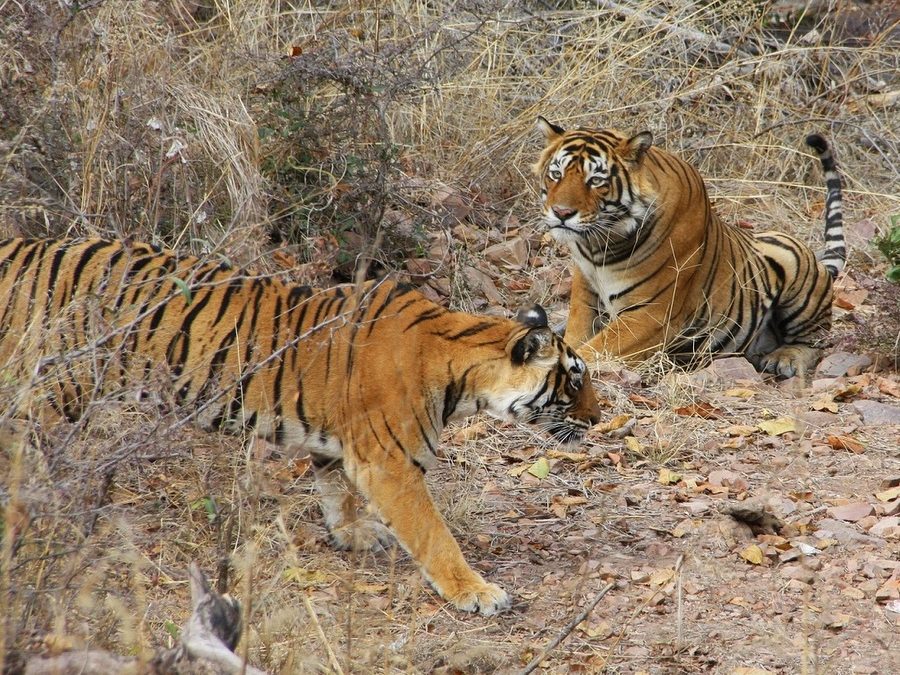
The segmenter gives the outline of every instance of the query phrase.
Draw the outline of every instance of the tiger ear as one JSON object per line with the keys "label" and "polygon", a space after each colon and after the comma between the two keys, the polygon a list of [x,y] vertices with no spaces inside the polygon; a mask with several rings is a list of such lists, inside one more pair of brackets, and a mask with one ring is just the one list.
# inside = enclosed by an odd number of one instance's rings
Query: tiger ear
{"label": "tiger ear", "polygon": [[546,312],[540,304],[533,304],[532,306],[520,309],[515,318],[518,322],[530,327],[539,328],[543,328],[548,326],[548,320]]}
{"label": "tiger ear", "polygon": [[621,155],[624,160],[634,163],[639,163],[648,149],[652,146],[653,138],[651,131],[644,131],[635,135],[623,143]]}
{"label": "tiger ear", "polygon": [[550,122],[542,116],[537,116],[536,126],[542,131],[547,141],[552,142],[565,133],[565,129],[555,124]]}
{"label": "tiger ear", "polygon": [[527,362],[536,354],[543,350],[546,346],[550,344],[552,334],[549,328],[545,327],[535,327],[528,331],[526,334],[516,341],[511,350],[510,354],[512,362],[516,365],[521,365]]}

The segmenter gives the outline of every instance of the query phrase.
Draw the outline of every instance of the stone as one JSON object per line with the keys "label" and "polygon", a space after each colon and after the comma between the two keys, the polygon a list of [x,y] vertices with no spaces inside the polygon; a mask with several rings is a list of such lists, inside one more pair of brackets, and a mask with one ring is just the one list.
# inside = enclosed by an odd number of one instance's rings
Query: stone
{"label": "stone", "polygon": [[865,355],[855,354],[848,352],[839,351],[828,355],[822,359],[816,368],[815,372],[816,378],[830,378],[839,377],[850,374],[859,374],[865,368],[872,364],[871,358]]}
{"label": "stone", "polygon": [[797,580],[807,584],[812,584],[815,579],[815,572],[800,565],[786,565],[781,570],[781,576],[786,579]]}
{"label": "stone", "polygon": [[700,372],[706,371],[711,374],[714,378],[728,382],[733,382],[737,380],[744,380],[761,381],[761,375],[745,357],[728,357],[714,360],[707,368]]}
{"label": "stone", "polygon": [[874,508],[871,504],[864,502],[857,502],[828,508],[827,511],[828,515],[838,520],[849,522],[856,522],[861,520],[874,513]]}
{"label": "stone", "polygon": [[515,237],[491,246],[484,250],[484,255],[486,259],[495,264],[520,269],[524,268],[528,262],[528,246],[526,241],[520,237]]}
{"label": "stone", "polygon": [[882,425],[900,425],[900,406],[882,403],[870,400],[859,400],[853,402],[853,406],[862,417],[865,424]]}
{"label": "stone", "polygon": [[816,535],[822,538],[832,538],[842,544],[848,544],[852,543],[880,545],[884,543],[883,539],[858,532],[856,528],[838,520],[827,518],[822,520],[817,524],[818,528]]}
{"label": "stone", "polygon": [[900,516],[890,516],[879,520],[867,531],[873,535],[891,539],[896,538],[900,538]]}
{"label": "stone", "polygon": [[504,305],[504,299],[497,289],[493,281],[490,276],[472,266],[466,266],[462,268],[462,275],[471,291],[482,296],[487,299],[489,303]]}

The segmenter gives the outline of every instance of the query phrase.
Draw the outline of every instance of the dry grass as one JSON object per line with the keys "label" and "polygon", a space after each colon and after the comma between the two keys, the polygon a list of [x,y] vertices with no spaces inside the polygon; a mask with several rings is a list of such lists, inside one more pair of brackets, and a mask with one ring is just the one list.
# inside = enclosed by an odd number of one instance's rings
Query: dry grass
{"label": "dry grass", "polygon": [[[445,186],[475,200],[473,219],[487,230],[512,214],[532,230],[537,214],[532,165],[541,143],[532,125],[539,113],[558,123],[652,130],[658,142],[699,166],[723,215],[790,232],[818,247],[824,185],[801,140],[812,129],[831,137],[845,180],[852,271],[878,266],[877,252],[856,224],[869,222],[880,232],[900,209],[900,123],[896,100],[899,64],[895,23],[861,43],[831,41],[834,14],[767,38],[765,6],[735,0],[713,3],[622,3],[629,12],[612,13],[609,4],[391,0],[388,4],[190,0],[154,4],[112,0],[83,3],[0,1],[0,234],[97,234],[140,239],[265,265],[274,246],[289,247],[299,261],[341,263],[340,251],[367,251],[390,266],[419,253],[431,234],[452,225],[431,199]],[[531,433],[504,427],[473,441],[449,442],[455,455],[435,473],[436,496],[470,559],[521,599],[512,618],[473,621],[444,609],[403,554],[351,556],[328,550],[308,475],[251,453],[245,441],[180,428],[181,412],[100,400],[80,424],[1,435],[0,647],[23,649],[37,635],[48,649],[85,644],[131,654],[150,654],[189,613],[186,567],[191,559],[211,574],[225,555],[231,560],[229,585],[248,611],[243,649],[255,665],[282,672],[327,672],[331,649],[345,669],[360,672],[490,671],[524,665],[615,570],[625,551],[640,556],[636,532],[661,516],[652,510],[623,516],[624,503],[609,501],[609,484],[644,485],[641,472],[614,474],[607,458],[586,474],[562,465],[541,487],[508,479],[508,465],[546,449]],[[665,412],[643,415],[620,382],[600,383],[613,411],[635,414],[642,451],[628,459],[652,474],[661,466],[709,459],[709,423]],[[569,647],[571,663],[623,673],[654,661],[580,635]],[[522,270],[534,289],[506,296],[511,306],[527,299],[554,302],[553,286],[563,275],[562,251],[549,247],[547,271]],[[468,309],[483,306],[456,270],[481,256],[456,242],[447,256],[453,304]],[[655,392],[666,411],[699,399],[695,390],[663,381]],[[584,494],[589,501],[563,522],[546,515],[553,495]],[[707,626],[697,619],[678,625],[678,644],[703,645]],[[35,391],[0,374],[1,399],[26,401]],[[759,399],[728,412],[753,419],[785,403]],[[621,441],[594,437],[591,455],[622,451]],[[628,634],[633,644],[654,641],[644,624]],[[640,607],[611,605],[608,616],[632,616]],[[889,454],[886,441],[872,434],[869,452]],[[791,638],[775,635],[772,644],[790,654]],[[703,562],[687,561],[686,573],[699,575]],[[682,653],[672,667],[698,664]],[[522,531],[542,536],[523,542]]]}

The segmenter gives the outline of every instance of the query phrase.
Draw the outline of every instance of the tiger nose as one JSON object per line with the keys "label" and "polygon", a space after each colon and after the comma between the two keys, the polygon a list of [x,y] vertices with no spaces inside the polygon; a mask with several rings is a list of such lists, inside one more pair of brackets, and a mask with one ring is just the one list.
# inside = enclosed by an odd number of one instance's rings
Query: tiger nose
{"label": "tiger nose", "polygon": [[575,209],[563,206],[553,206],[552,210],[554,214],[560,221],[564,221],[575,214],[578,211]]}

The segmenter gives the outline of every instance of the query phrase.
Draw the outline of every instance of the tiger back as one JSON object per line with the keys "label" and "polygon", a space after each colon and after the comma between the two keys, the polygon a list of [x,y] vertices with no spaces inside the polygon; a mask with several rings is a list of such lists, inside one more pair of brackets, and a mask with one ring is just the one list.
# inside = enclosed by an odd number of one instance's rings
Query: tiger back
{"label": "tiger back", "polygon": [[[0,365],[7,381],[47,385],[49,405],[66,418],[76,418],[92,400],[162,377],[200,426],[252,430],[258,435],[286,447],[303,450],[311,456],[325,519],[334,543],[342,549],[385,545],[392,533],[444,598],[460,609],[489,614],[509,605],[507,593],[470,568],[428,493],[423,474],[433,460],[444,424],[483,410],[496,418],[534,423],[562,441],[578,440],[600,417],[584,361],[547,327],[546,313],[537,305],[514,320],[453,312],[433,303],[410,287],[388,281],[320,290],[259,276],[216,262],[205,262],[146,245],[99,240],[68,241],[12,239],[0,242]],[[357,497],[366,497],[382,521],[361,517]]]}
{"label": "tiger back", "polygon": [[846,255],[842,226],[841,183],[830,151],[823,137],[811,134],[806,141],[819,156],[827,182],[825,248],[819,259],[805,244],[781,232],[754,233],[723,222],[712,208],[703,179],[691,165],[653,145],[650,132],[628,136],[614,130],[580,128],[568,131],[540,117],[538,124],[548,142],[534,168],[541,181],[542,212],[546,228],[557,241],[567,244],[575,265],[566,338],[585,357],[604,352],[637,363],[660,351],[681,366],[698,366],[721,354],[744,354],[760,369],[786,377],[805,374],[818,361],[820,346],[831,326],[832,280],[842,270]]}

